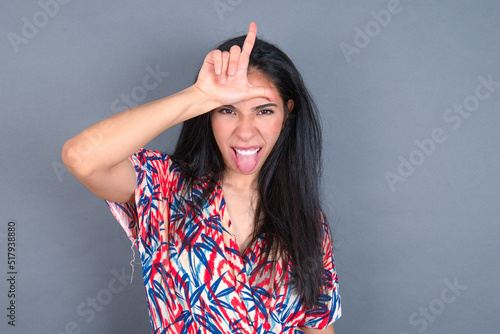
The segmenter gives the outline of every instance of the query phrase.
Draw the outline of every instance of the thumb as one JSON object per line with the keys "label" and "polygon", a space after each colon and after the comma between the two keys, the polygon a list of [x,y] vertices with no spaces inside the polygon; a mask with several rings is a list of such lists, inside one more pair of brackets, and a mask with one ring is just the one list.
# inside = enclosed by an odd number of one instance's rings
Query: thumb
{"label": "thumb", "polygon": [[255,87],[256,86],[250,86],[248,91],[247,96],[248,99],[259,98],[264,98],[270,101],[275,101],[275,94],[272,89],[264,87],[259,86]]}

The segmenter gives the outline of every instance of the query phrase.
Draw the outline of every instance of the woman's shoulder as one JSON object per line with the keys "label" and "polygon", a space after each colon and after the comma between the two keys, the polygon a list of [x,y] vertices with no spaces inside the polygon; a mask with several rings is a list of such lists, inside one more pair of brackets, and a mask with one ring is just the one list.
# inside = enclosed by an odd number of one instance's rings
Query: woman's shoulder
{"label": "woman's shoulder", "polygon": [[148,170],[154,173],[160,173],[164,172],[175,173],[179,173],[186,170],[189,166],[184,162],[174,158],[168,154],[157,150],[153,150],[142,148],[135,153],[130,157],[132,161],[136,167],[138,166]]}
{"label": "woman's shoulder", "polygon": [[169,155],[167,153],[161,152],[157,150],[152,150],[144,148],[140,148],[137,152],[132,155],[132,158],[134,158],[142,162],[165,161],[171,159]]}
{"label": "woman's shoulder", "polygon": [[176,157],[160,151],[142,148],[130,157],[138,173],[148,175],[152,178],[164,183],[172,182],[176,182],[176,188],[183,188],[187,185],[190,189],[204,192],[204,189],[208,187],[212,184],[212,176],[211,172],[206,175],[196,175],[199,173],[196,170],[191,164]]}

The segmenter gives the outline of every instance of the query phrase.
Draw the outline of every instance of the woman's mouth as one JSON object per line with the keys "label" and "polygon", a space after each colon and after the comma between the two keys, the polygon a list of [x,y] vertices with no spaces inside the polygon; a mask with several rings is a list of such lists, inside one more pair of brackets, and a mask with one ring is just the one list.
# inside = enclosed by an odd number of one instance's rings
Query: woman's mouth
{"label": "woman's mouth", "polygon": [[251,147],[247,148],[237,147],[239,148],[233,147],[233,155],[235,163],[237,167],[241,172],[245,173],[249,173],[253,171],[257,165],[260,155],[261,147]]}
{"label": "woman's mouth", "polygon": [[249,149],[245,150],[239,149],[234,148],[237,154],[247,155],[251,155],[256,153],[261,149],[259,148],[253,149]]}

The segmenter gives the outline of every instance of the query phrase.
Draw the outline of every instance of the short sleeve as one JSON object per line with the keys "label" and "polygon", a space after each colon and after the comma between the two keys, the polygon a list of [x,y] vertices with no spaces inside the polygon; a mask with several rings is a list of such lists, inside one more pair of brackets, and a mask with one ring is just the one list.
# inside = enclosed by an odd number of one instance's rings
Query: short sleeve
{"label": "short sleeve", "polygon": [[162,152],[141,149],[129,158],[135,169],[137,181],[135,192],[135,203],[123,203],[106,201],[111,211],[126,233],[130,240],[136,242],[139,235],[143,239],[152,231],[157,232],[159,228],[159,222],[163,221],[162,217],[161,204],[168,182],[172,179],[171,174],[172,163],[170,157]]}
{"label": "short sleeve", "polygon": [[304,317],[298,326],[303,327],[319,329],[324,329],[338,319],[341,315],[341,303],[338,284],[338,279],[335,268],[334,259],[333,246],[331,236],[330,227],[323,214],[322,215],[322,235],[323,255],[325,290],[320,297],[320,305],[310,309],[306,309]]}

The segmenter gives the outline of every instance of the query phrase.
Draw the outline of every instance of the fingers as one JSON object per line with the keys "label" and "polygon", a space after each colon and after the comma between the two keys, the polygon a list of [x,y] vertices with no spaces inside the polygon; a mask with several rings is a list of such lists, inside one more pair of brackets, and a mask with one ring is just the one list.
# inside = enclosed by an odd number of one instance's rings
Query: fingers
{"label": "fingers", "polygon": [[219,76],[219,82],[224,85],[228,82],[228,77],[232,77],[237,75],[237,73],[246,73],[248,69],[249,58],[255,43],[257,28],[255,23],[251,21],[248,32],[242,48],[234,44],[229,51],[222,52],[219,50],[213,50],[207,57],[208,62],[213,64],[213,69],[216,75]]}
{"label": "fingers", "polygon": [[229,61],[230,53],[226,51],[225,51],[223,52],[222,53],[222,71],[220,75],[220,80],[221,84],[225,85],[227,82],[227,70],[229,65]]}
{"label": "fingers", "polygon": [[216,48],[208,54],[205,61],[213,65],[213,70],[218,77],[218,81],[223,84],[226,84],[228,75],[228,69],[230,61],[230,53],[226,51],[222,52]]}
{"label": "fingers", "polygon": [[257,28],[256,24],[251,21],[247,35],[243,44],[242,49],[239,46],[233,45],[229,51],[230,55],[227,73],[228,76],[235,76],[239,70],[245,73],[248,69],[249,58],[255,43]]}
{"label": "fingers", "polygon": [[227,74],[230,76],[234,76],[236,74],[240,58],[241,51],[238,45],[233,45],[230,50],[230,57]]}
{"label": "fingers", "polygon": [[243,45],[242,54],[248,57],[248,59],[250,55],[252,50],[255,43],[256,36],[257,32],[257,27],[255,23],[251,21],[248,32]]}
{"label": "fingers", "polygon": [[216,49],[217,50],[214,50],[210,53],[207,56],[205,61],[209,61],[213,62],[214,70],[217,75],[220,75],[222,72],[222,53],[220,50]]}
{"label": "fingers", "polygon": [[264,98],[270,101],[271,102],[275,101],[275,97],[274,92],[270,89],[265,87],[257,86],[259,87],[254,86],[250,86],[249,90],[248,91],[247,99],[260,98]]}
{"label": "fingers", "polygon": [[255,43],[256,35],[257,31],[257,27],[255,23],[251,21],[247,35],[243,44],[240,58],[240,62],[239,67],[245,71],[246,72],[248,68],[249,61],[250,55]]}
{"label": "fingers", "polygon": [[229,76],[235,76],[238,70],[240,60],[241,50],[238,45],[233,45],[228,53],[227,51],[222,52],[221,59],[222,57],[222,65],[220,77],[220,82],[225,85]]}

